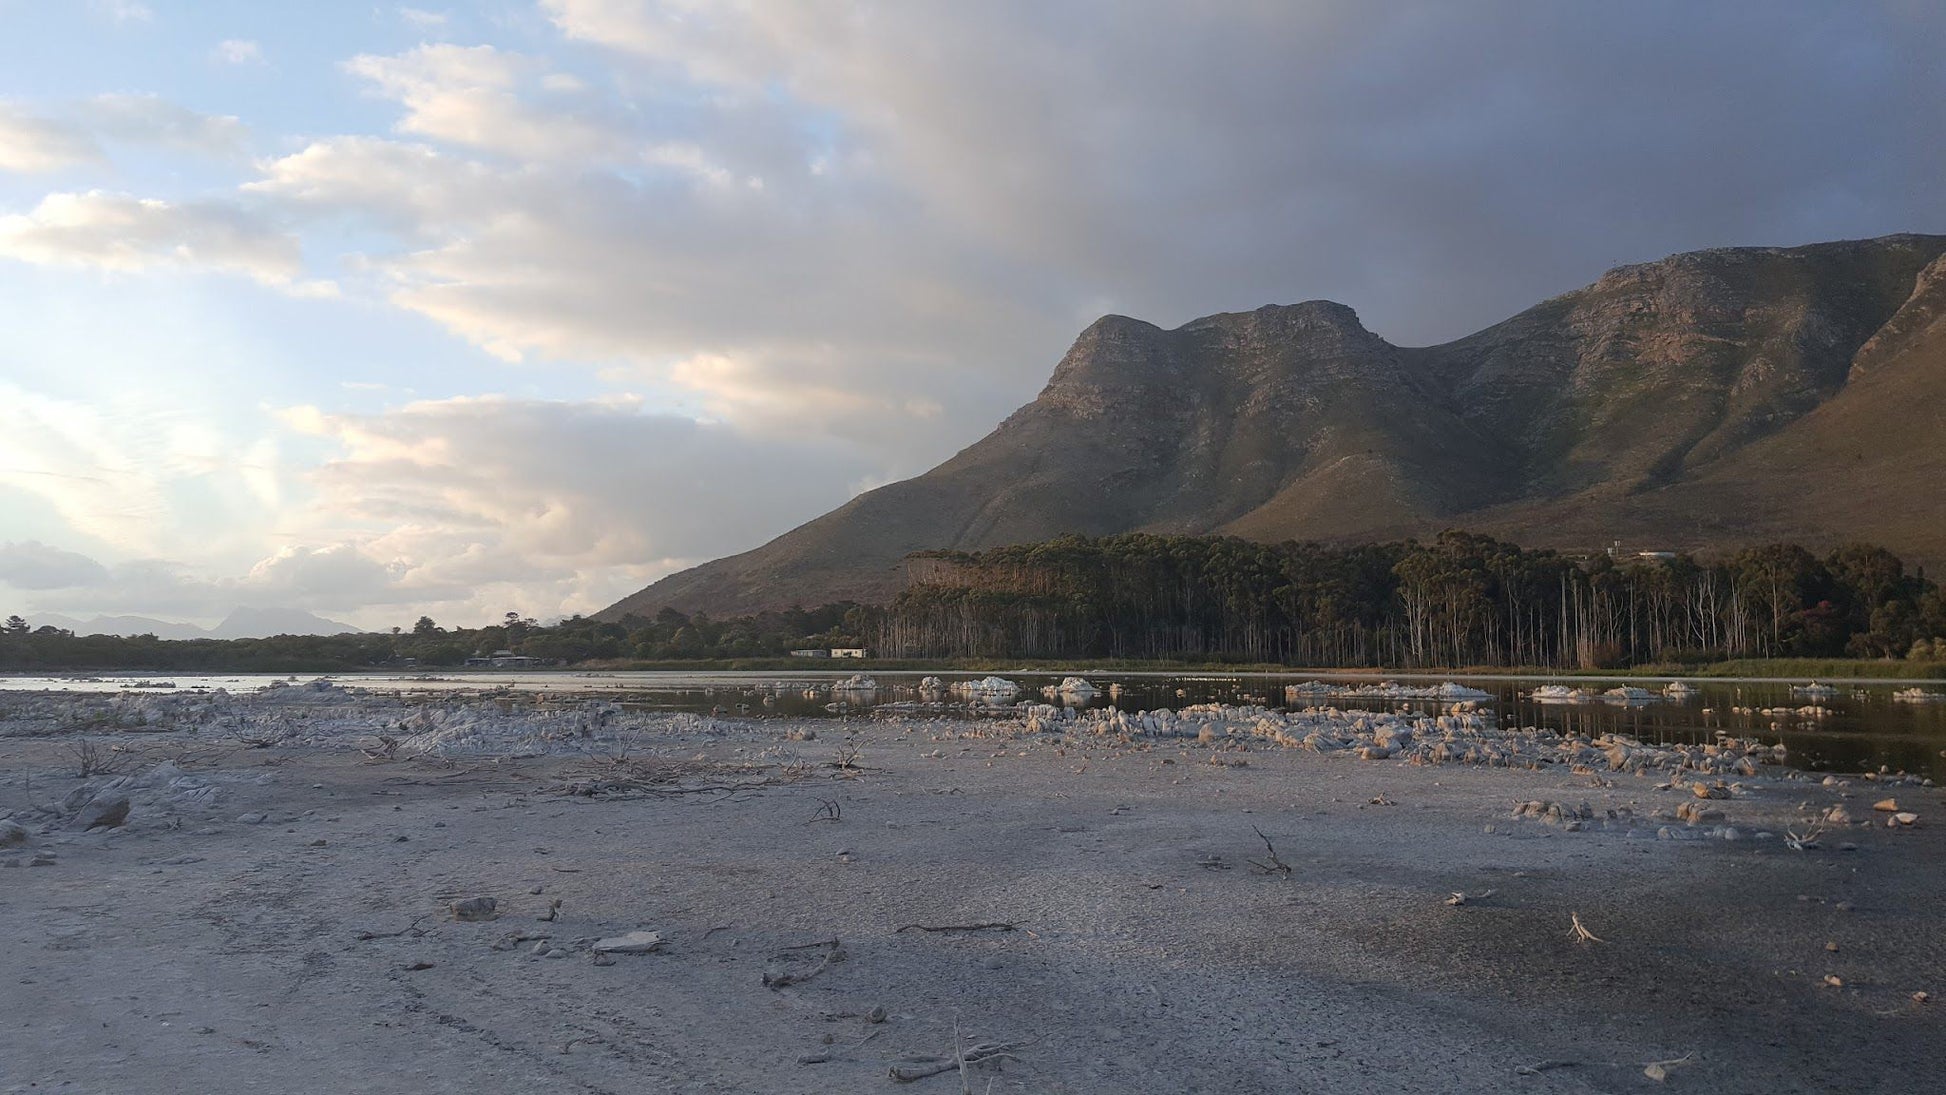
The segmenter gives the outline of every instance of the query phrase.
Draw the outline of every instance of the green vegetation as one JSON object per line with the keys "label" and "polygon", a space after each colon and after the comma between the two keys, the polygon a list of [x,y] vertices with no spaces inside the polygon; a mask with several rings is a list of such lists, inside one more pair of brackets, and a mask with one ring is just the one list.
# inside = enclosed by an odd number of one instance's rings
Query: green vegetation
{"label": "green vegetation", "polygon": [[848,603],[793,610],[717,622],[666,610],[652,619],[609,624],[577,616],[545,628],[512,612],[498,625],[447,630],[422,616],[409,631],[331,636],[287,636],[231,640],[160,640],[152,636],[79,636],[51,627],[31,629],[17,617],[0,627],[0,671],[136,669],[177,672],[340,672],[381,669],[460,667],[471,657],[507,652],[558,665],[621,664],[655,661],[692,666],[705,659],[787,659],[791,649],[858,646],[871,611]]}
{"label": "green vegetation", "polygon": [[1126,535],[1097,539],[1074,537],[977,553],[922,552],[909,563],[913,582],[879,618],[877,649],[892,657],[1013,657],[1169,659],[1331,667],[1530,667],[1546,670],[1615,670],[1654,665],[1684,669],[1735,659],[1824,658],[1933,662],[1946,645],[1946,604],[1937,585],[1907,571],[1896,555],[1869,545],[1846,546],[1821,559],[1791,543],[1751,548],[1720,559],[1573,557],[1460,532],[1446,532],[1430,543],[1411,541],[1341,548],[1294,542],[1263,544],[1231,538]]}
{"label": "green vegetation", "polygon": [[977,553],[924,552],[909,559],[910,586],[888,607],[844,603],[721,620],[673,611],[609,622],[576,617],[546,627],[512,613],[493,627],[447,630],[428,618],[387,634],[186,641],[75,635],[11,618],[0,629],[0,670],[319,671],[456,667],[503,650],[544,664],[605,668],[798,669],[846,665],[790,658],[795,648],[869,647],[876,668],[1021,668],[1038,661],[1054,667],[1153,668],[1184,666],[1512,670],[1845,677],[1939,675],[1946,659],[1946,594],[1889,552],[1866,545],[1846,546],[1822,558],[1790,543],[1753,548],[1720,559],[1574,557],[1450,531],[1435,539],[1338,548],[1296,542],[1268,545],[1233,538],[1152,536],[1074,537]]}

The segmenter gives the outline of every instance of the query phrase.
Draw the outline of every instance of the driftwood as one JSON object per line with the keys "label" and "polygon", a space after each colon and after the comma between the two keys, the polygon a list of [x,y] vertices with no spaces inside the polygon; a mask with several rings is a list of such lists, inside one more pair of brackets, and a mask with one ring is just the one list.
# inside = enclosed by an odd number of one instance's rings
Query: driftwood
{"label": "driftwood", "polygon": [[966,1067],[996,1060],[1018,1060],[1012,1051],[1028,1045],[1027,1040],[980,1043],[962,1048],[956,1047],[954,1056],[947,1058],[917,1058],[908,1066],[892,1065],[887,1074],[894,1082],[909,1083],[947,1072],[958,1071],[964,1076]]}
{"label": "driftwood", "polygon": [[762,981],[767,988],[779,989],[808,981],[842,960],[845,956],[839,940],[833,939],[786,947],[771,959],[773,964],[813,960],[803,952],[819,950],[823,952],[808,969],[779,968],[765,971]]}
{"label": "driftwood", "polygon": [[1568,935],[1579,943],[1603,943],[1606,941],[1598,937],[1581,922],[1577,913],[1571,913],[1571,926]]}
{"label": "driftwood", "polygon": [[929,933],[962,932],[971,932],[989,930],[1008,932],[1017,930],[1017,925],[1010,922],[983,922],[974,924],[958,925],[928,925],[917,923],[906,924],[896,929],[895,934],[911,930],[916,930]]}

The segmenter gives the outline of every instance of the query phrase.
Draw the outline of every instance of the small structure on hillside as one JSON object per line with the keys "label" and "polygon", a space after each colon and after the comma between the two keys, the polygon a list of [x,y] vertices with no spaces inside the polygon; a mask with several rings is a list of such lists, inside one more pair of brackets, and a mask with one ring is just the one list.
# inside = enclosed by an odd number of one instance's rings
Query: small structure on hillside
{"label": "small structure on hillside", "polygon": [[809,658],[827,658],[832,656],[830,651],[822,648],[808,648],[806,649],[795,649],[789,652],[792,657]]}
{"label": "small structure on hillside", "polygon": [[869,656],[866,648],[831,648],[829,656],[833,658],[848,658],[863,659]]}
{"label": "small structure on hillside", "polygon": [[540,659],[529,656],[516,654],[509,650],[498,650],[489,655],[485,655],[477,653],[466,660],[466,665],[470,667],[515,668],[525,668],[539,664]]}

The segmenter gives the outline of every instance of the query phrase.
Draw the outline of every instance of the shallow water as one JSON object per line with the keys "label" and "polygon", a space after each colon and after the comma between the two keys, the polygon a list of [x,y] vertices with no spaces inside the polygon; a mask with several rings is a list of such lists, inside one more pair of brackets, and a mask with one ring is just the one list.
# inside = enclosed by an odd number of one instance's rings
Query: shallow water
{"label": "shallow water", "polygon": [[[1840,683],[1837,696],[1815,699],[1791,693],[1792,682],[1779,680],[1690,680],[1696,693],[1627,704],[1604,698],[1575,703],[1540,702],[1531,697],[1536,686],[1563,682],[1594,693],[1624,684],[1658,691],[1667,680],[1594,680],[1538,677],[1397,677],[1404,684],[1434,684],[1448,679],[1492,694],[1483,704],[1512,726],[1535,726],[1585,734],[1624,733],[1655,743],[1705,743],[1720,733],[1786,744],[1791,765],[1812,770],[1914,772],[1946,781],[1946,702],[1897,702],[1892,694],[1914,682],[1873,681]],[[436,675],[347,674],[334,679],[346,686],[405,693],[508,688],[519,691],[604,694],[647,709],[763,716],[842,717],[893,705],[919,705],[919,672],[871,672],[880,686],[876,691],[831,693],[830,687],[845,671],[800,672],[495,672]],[[1339,696],[1286,698],[1285,686],[1317,680],[1356,686],[1379,678],[1322,676],[1315,674],[1121,673],[1090,676],[1099,692],[1090,698],[1042,696],[1042,687],[1058,684],[1064,674],[1001,673],[1022,687],[1016,702],[1058,702],[1070,707],[1177,708],[1196,703],[1258,704],[1269,707],[1332,706],[1349,711],[1436,707],[1445,701]],[[220,689],[243,694],[300,679],[271,673],[195,676],[0,677],[0,690],[173,693]],[[955,706],[918,706],[916,711],[966,711],[963,700]],[[948,684],[984,674],[938,673]],[[1794,712],[1811,705],[1829,713],[1803,716]],[[1922,684],[1928,691],[1946,691],[1946,684]],[[1789,709],[1790,715],[1762,715],[1765,710]]]}

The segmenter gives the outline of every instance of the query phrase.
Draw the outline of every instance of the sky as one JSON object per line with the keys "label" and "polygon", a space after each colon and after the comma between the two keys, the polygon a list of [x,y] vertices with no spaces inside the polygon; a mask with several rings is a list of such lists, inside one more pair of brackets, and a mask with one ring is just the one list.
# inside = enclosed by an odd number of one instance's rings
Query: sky
{"label": "sky", "polygon": [[589,613],[673,570],[753,547],[875,486],[926,471],[1034,396],[1074,335],[1110,311],[1173,326],[1205,314],[1322,298],[1352,305],[1369,328],[1401,345],[1457,338],[1625,264],[1696,248],[1946,231],[1946,10],[1927,2],[1315,2],[503,0],[421,7],[210,0],[0,0],[0,614],[133,614],[210,624],[238,606],[305,609],[368,629]]}

